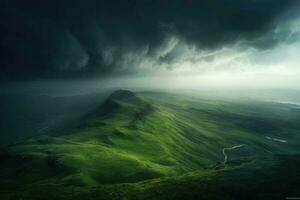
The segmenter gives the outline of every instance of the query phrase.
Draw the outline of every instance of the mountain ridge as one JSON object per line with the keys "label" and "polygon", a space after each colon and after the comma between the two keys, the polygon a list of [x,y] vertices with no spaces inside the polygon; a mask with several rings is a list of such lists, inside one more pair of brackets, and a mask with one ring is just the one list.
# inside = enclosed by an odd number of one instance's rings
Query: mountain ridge
{"label": "mountain ridge", "polygon": [[[241,168],[261,158],[267,158],[275,154],[297,153],[297,135],[293,134],[297,129],[296,121],[291,121],[298,115],[294,110],[290,110],[285,107],[278,108],[277,105],[271,104],[273,116],[269,114],[269,109],[257,109],[267,104],[254,103],[250,105],[241,103],[229,102],[209,101],[171,94],[136,93],[120,91],[109,96],[105,102],[92,113],[82,119],[82,125],[69,130],[62,134],[55,136],[34,137],[9,146],[0,158],[2,162],[0,173],[1,183],[11,186],[39,184],[45,185],[78,186],[92,186],[128,183],[136,183],[153,179],[159,180],[170,177],[184,176],[184,174],[196,172],[207,173],[212,170],[225,170],[232,167]],[[273,130],[279,130],[276,134],[284,138],[287,127],[294,140],[287,139],[287,143],[278,143],[267,139],[261,134],[261,130],[265,130],[265,134],[274,135]],[[238,144],[247,144],[247,147],[228,152],[228,164],[221,166],[219,162],[223,161],[222,149],[233,146]],[[241,113],[248,119],[267,121],[271,118],[272,124],[264,123],[265,127],[249,129],[249,121],[240,119]],[[296,116],[287,123],[279,123],[279,116],[284,117],[292,113]],[[110,108],[107,103],[112,104]]]}

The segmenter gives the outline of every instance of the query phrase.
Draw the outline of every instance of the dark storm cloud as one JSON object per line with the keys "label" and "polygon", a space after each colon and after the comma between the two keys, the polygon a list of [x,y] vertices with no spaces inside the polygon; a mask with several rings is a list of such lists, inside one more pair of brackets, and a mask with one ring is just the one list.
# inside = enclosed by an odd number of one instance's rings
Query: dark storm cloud
{"label": "dark storm cloud", "polygon": [[[102,75],[108,75],[118,71],[120,60],[125,59],[130,55],[143,53],[143,56],[151,57],[155,56],[166,39],[175,36],[186,43],[202,49],[212,49],[241,40],[256,40],[251,44],[261,48],[279,41],[265,40],[258,42],[257,38],[261,38],[276,26],[279,16],[294,5],[295,0],[208,0],[204,1],[188,0],[112,0],[108,1],[94,0],[79,1],[75,0],[31,0],[25,1],[19,0],[0,0],[0,68],[0,80],[9,80],[33,78],[66,77]],[[165,61],[175,56],[167,55],[160,57],[160,61]]]}

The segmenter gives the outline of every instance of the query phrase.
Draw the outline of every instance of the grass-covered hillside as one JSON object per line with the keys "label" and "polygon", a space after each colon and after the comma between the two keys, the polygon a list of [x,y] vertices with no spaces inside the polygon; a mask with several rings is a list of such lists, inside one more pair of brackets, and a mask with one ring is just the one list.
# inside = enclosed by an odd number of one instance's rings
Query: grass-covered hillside
{"label": "grass-covered hillside", "polygon": [[[270,184],[269,191],[273,190],[272,181],[281,181],[287,184],[292,184],[285,174],[294,170],[294,174],[300,174],[296,167],[289,167],[299,165],[300,139],[300,109],[297,105],[241,99],[215,99],[203,98],[199,95],[190,95],[154,92],[141,92],[135,93],[124,90],[118,90],[110,95],[102,105],[79,120],[66,130],[51,136],[38,136],[11,145],[1,150],[0,155],[0,193],[3,197],[15,199],[25,198],[76,199],[92,198],[107,199],[176,199],[185,196],[191,199],[200,197],[210,199],[222,195],[228,199],[237,198],[252,191],[262,195],[270,195],[274,193],[261,193],[260,188],[265,182]],[[243,147],[225,151],[228,162],[222,163],[224,159],[223,149],[243,144]],[[252,189],[244,186],[250,183],[254,185]],[[286,190],[278,193],[283,195]],[[291,189],[291,193],[296,192]]]}

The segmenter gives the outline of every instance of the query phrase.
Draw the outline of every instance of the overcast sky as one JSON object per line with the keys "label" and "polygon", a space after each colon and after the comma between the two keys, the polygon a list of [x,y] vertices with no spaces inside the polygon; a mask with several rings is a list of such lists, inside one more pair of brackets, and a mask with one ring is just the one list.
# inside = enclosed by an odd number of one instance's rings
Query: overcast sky
{"label": "overcast sky", "polygon": [[216,86],[286,87],[295,88],[299,87],[300,77],[299,59],[300,43],[300,9],[298,0],[208,0],[204,1],[188,0],[112,0],[108,1],[90,0],[26,0],[0,0],[0,79],[3,83],[8,81],[81,78],[105,80],[109,77],[123,79],[127,83],[142,82],[146,84],[160,85],[162,81],[167,85],[177,85],[181,87]]}

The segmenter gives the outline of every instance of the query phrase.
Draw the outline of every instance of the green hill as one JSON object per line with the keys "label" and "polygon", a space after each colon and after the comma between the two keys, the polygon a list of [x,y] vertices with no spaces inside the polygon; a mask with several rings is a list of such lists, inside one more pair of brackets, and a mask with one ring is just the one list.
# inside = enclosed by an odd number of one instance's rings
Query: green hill
{"label": "green hill", "polygon": [[[0,182],[2,190],[7,191],[22,189],[27,191],[44,186],[48,188],[58,188],[67,192],[72,187],[87,188],[112,184],[122,184],[112,187],[118,191],[123,183],[136,183],[131,185],[125,184],[124,189],[137,187],[156,188],[166,184],[177,189],[177,184],[184,184],[184,188],[188,188],[188,183],[192,185],[199,181],[204,184],[203,180],[209,179],[212,187],[216,176],[222,176],[228,172],[233,174],[245,169],[249,174],[254,163],[266,158],[270,158],[277,154],[292,155],[299,153],[299,126],[300,111],[292,105],[248,100],[215,100],[192,96],[167,93],[149,92],[134,93],[126,90],[120,90],[111,94],[102,105],[84,117],[70,129],[62,134],[55,136],[44,136],[34,137],[9,146],[1,151],[0,156],[1,163]],[[245,143],[245,147],[226,152],[230,161],[225,165],[221,163],[224,158],[222,149]],[[152,192],[147,189],[148,196],[154,199]],[[279,138],[286,142],[275,141]],[[211,190],[207,189],[208,197]]]}

